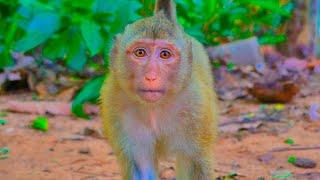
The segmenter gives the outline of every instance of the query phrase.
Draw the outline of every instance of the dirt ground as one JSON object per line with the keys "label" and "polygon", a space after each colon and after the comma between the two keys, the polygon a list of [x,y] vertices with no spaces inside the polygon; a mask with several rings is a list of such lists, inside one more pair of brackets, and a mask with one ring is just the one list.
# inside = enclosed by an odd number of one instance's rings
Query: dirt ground
{"label": "dirt ground", "polygon": [[[27,127],[37,115],[9,113],[6,117],[1,118],[8,120],[8,124],[0,126],[0,147],[10,147],[9,157],[5,159],[0,159],[0,180],[35,180],[60,179],[67,180],[102,179],[115,180],[121,177],[115,158],[107,141],[97,136],[79,135],[86,127],[96,130],[95,134],[100,131],[100,119],[96,116],[90,121],[64,116],[49,116],[49,132],[40,132]],[[316,90],[311,88],[312,94],[304,96],[298,95],[294,101],[284,107],[289,116],[285,116],[282,122],[264,122],[263,126],[252,132],[246,131],[239,131],[232,133],[221,133],[214,151],[216,159],[215,176],[224,176],[234,171],[239,175],[234,179],[271,179],[274,173],[280,171],[290,171],[293,175],[290,179],[320,179],[320,164],[311,169],[299,168],[287,162],[289,155],[308,158],[320,163],[320,149],[298,150],[288,150],[281,152],[274,152],[262,162],[259,158],[275,148],[284,147],[292,148],[299,147],[320,146],[320,121],[311,122],[303,111],[294,114],[288,111],[294,107],[298,109],[305,109],[312,103],[320,103],[320,88]],[[228,113],[224,113],[221,119],[226,119],[230,116],[252,111],[259,108],[259,103],[249,100],[237,100],[232,102],[220,102],[221,109],[229,108]],[[20,100],[31,98],[30,94],[26,93],[5,95],[0,97],[0,111],[4,108],[7,101],[15,99]],[[172,162],[162,163],[162,176],[168,176],[173,173]],[[286,138],[291,138],[295,141],[295,145],[291,146],[283,142]]]}

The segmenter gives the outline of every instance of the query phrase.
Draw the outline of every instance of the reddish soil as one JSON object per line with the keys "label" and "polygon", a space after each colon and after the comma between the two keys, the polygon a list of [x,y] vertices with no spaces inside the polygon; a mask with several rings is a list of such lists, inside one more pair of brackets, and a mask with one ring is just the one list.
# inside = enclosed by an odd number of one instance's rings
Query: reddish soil
{"label": "reddish soil", "polygon": [[[61,116],[49,117],[49,123],[50,127],[48,132],[42,132],[34,130],[28,127],[30,123],[37,115],[9,113],[6,117],[0,118],[8,120],[10,122],[2,127],[0,124],[0,147],[6,147],[10,148],[9,158],[4,159],[0,159],[0,179],[7,180],[13,180],[80,179],[106,179],[115,180],[121,177],[116,160],[108,143],[107,140],[91,136],[86,136],[79,140],[71,139],[86,127],[90,127],[99,131],[101,126],[99,117],[94,117],[90,122],[72,117]],[[273,157],[269,162],[261,162],[258,158],[262,155],[277,147],[296,147],[285,144],[284,140],[288,138],[292,138],[297,146],[320,146],[320,121],[312,122],[303,113],[296,115],[286,116],[282,123],[275,123],[269,122],[254,133],[246,131],[231,133],[221,133],[214,151],[216,159],[215,176],[224,176],[232,172],[238,172],[236,179],[257,179],[262,176],[265,180],[272,179],[272,173],[278,170],[286,170],[292,172],[294,179],[320,179],[320,175],[312,177],[302,173],[320,173],[320,163],[314,168],[310,169],[299,168],[287,162],[287,158],[291,155],[302,157],[309,158],[319,163],[320,161],[320,149],[277,152],[272,153]],[[231,114],[239,114],[243,112],[249,112],[259,107],[259,103],[252,101],[237,100],[232,102],[233,105],[230,113],[223,117],[227,117]],[[320,103],[320,92],[316,95],[312,95],[305,97],[298,96],[295,100],[286,106],[285,111],[293,107],[300,109],[304,109],[314,102]],[[30,94],[13,94],[0,96],[0,110],[4,108],[7,101],[13,99],[20,100],[32,98]],[[170,176],[172,163],[163,163],[162,168],[163,169],[162,176]],[[229,102],[221,102],[221,108],[224,109]],[[81,153],[78,151],[86,151],[90,151]]]}

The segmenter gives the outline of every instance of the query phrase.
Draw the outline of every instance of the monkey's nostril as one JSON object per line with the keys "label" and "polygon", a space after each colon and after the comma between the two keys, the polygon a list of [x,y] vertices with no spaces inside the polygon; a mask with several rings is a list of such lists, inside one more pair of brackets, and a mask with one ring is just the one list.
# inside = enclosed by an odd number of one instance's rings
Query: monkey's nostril
{"label": "monkey's nostril", "polygon": [[145,80],[148,81],[155,81],[157,79],[156,76],[145,76]]}

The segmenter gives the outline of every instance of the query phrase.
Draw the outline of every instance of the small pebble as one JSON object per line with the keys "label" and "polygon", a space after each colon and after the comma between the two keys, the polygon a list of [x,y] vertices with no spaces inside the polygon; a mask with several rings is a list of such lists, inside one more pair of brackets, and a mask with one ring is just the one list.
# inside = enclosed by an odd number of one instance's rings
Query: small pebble
{"label": "small pebble", "polygon": [[81,148],[79,151],[80,154],[90,154],[90,150],[87,146],[86,148]]}
{"label": "small pebble", "polygon": [[51,171],[48,167],[44,167],[42,171],[45,172],[51,172]]}
{"label": "small pebble", "polygon": [[85,140],[85,136],[79,135],[72,135],[65,137],[61,138],[61,140],[66,140],[77,141],[81,141]]}
{"label": "small pebble", "polygon": [[14,130],[14,128],[10,127],[12,128],[6,128],[4,131],[5,134],[11,134]]}
{"label": "small pebble", "polygon": [[96,131],[92,128],[86,127],[83,129],[82,135],[89,136],[93,135],[95,132]]}
{"label": "small pebble", "polygon": [[94,128],[88,127],[86,127],[79,132],[80,135],[89,136],[97,138],[103,138],[103,136],[102,132],[101,132],[98,130]]}
{"label": "small pebble", "polygon": [[293,164],[298,167],[305,168],[315,168],[317,164],[316,163],[315,161],[307,158],[301,158],[297,157],[295,162]]}
{"label": "small pebble", "polygon": [[320,120],[320,115],[319,111],[320,107],[320,104],[312,104],[310,107],[309,111],[309,115],[311,120],[314,121]]}

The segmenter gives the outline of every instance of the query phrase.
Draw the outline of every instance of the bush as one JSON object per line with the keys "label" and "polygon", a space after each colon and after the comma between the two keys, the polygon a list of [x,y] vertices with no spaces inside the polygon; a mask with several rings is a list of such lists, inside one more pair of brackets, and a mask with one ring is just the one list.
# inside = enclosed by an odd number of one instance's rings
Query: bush
{"label": "bush", "polygon": [[[77,72],[81,72],[86,65],[92,63],[90,60],[96,56],[101,56],[104,60],[104,67],[107,69],[109,58],[108,56],[114,35],[122,31],[125,25],[145,16],[149,16],[153,13],[154,0],[116,0],[116,4],[114,0],[83,0],[79,1],[67,0],[0,0],[1,17],[0,22],[0,69],[13,64],[11,56],[12,51],[32,54],[40,51],[41,57],[49,59],[55,62],[61,62],[71,70]],[[279,30],[283,23],[290,17],[293,7],[293,3],[288,0],[271,0],[267,1],[253,0],[176,0],[178,12],[179,21],[185,28],[187,32],[206,45],[214,45],[248,37],[255,35],[259,36],[259,42],[263,44],[271,44],[285,41],[286,37]],[[76,98],[82,98],[79,102],[84,103],[85,101],[80,95]],[[100,77],[100,82],[104,79]],[[90,81],[86,84],[90,86]],[[73,107],[79,107],[78,104]],[[99,97],[95,95],[91,97]]]}

